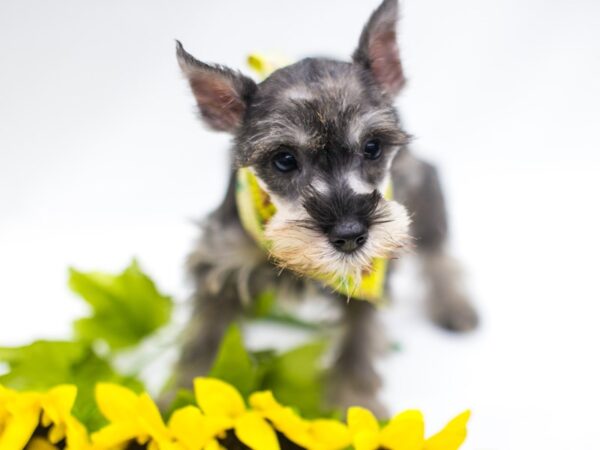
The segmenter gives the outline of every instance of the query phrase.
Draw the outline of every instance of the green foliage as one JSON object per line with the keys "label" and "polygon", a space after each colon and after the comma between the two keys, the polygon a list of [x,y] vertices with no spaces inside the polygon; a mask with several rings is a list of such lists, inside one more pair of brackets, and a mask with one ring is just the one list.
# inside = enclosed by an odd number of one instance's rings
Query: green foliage
{"label": "green foliage", "polygon": [[246,397],[252,392],[258,390],[272,390],[276,398],[286,404],[295,406],[306,417],[315,417],[330,414],[323,408],[324,374],[321,360],[326,347],[325,342],[321,341],[310,343],[280,354],[270,350],[250,353],[245,349],[238,325],[232,325],[228,330],[222,342],[210,376],[219,378],[233,385]]}
{"label": "green foliage", "polygon": [[269,289],[270,290],[266,290],[257,296],[253,303],[252,308],[252,312],[255,317],[263,317],[267,316],[272,313],[272,312],[275,307],[275,303],[276,297],[274,291]]}
{"label": "green foliage", "polygon": [[[95,384],[99,382],[115,382],[137,391],[145,390],[142,382],[135,377],[121,374],[113,367],[112,361],[118,350],[136,345],[170,320],[172,305],[171,299],[159,293],[151,279],[141,271],[134,260],[121,274],[114,275],[96,272],[84,273],[74,269],[70,270],[69,284],[72,290],[81,296],[92,308],[92,316],[75,321],[76,336],[70,341],[55,341],[41,340],[22,347],[0,348],[0,361],[7,364],[9,371],[0,377],[1,384],[20,390],[44,390],[60,384],[75,384],[79,390],[73,412],[91,431],[98,428],[105,422],[93,401]],[[110,351],[101,357],[94,349],[98,341],[105,342]]]}
{"label": "green foliage", "polygon": [[229,383],[237,388],[244,397],[248,396],[256,386],[256,366],[244,346],[240,330],[237,325],[231,325],[221,343],[216,359],[210,372],[210,376],[220,379]]}
{"label": "green foliage", "polygon": [[120,375],[116,373],[107,360],[98,356],[87,344],[80,342],[40,340],[26,346],[9,348],[5,347],[0,348],[0,360],[8,364],[9,370],[7,374],[0,376],[0,384],[20,390],[45,390],[60,384],[74,384],[78,389],[77,400],[72,413],[92,430],[100,427],[105,422],[94,403],[94,385],[99,382],[112,382],[121,384],[138,391],[143,390],[143,384],[137,379]]}
{"label": "green foliage", "polygon": [[[44,390],[60,384],[75,384],[78,388],[78,396],[73,412],[90,430],[98,429],[104,422],[93,400],[95,384],[99,382],[115,382],[137,391],[143,390],[143,385],[137,378],[119,373],[112,363],[121,350],[135,347],[170,321],[173,304],[170,298],[160,293],[151,279],[141,271],[134,260],[122,273],[115,275],[97,272],[86,273],[70,269],[69,287],[91,306],[91,315],[74,322],[75,337],[70,341],[37,341],[22,347],[0,347],[0,361],[7,364],[9,372],[0,376],[0,384],[21,390]],[[239,327],[233,324],[227,331],[209,375],[223,380],[233,385],[246,397],[256,390],[272,390],[277,400],[294,407],[307,417],[322,417],[331,413],[322,407],[324,370],[320,362],[326,347],[324,341],[313,342],[283,353],[267,350],[252,352],[246,350]],[[255,303],[254,317],[315,330],[321,326],[303,322],[279,310],[273,292],[267,292]],[[170,411],[195,402],[193,392],[180,390],[171,406]],[[95,350],[100,342],[107,350],[100,355]]]}
{"label": "green foliage", "polygon": [[77,342],[59,341],[36,341],[26,346],[9,348],[5,347],[0,348],[0,360],[8,364],[10,370],[7,374],[0,376],[0,383],[18,389],[44,389],[59,384],[65,383],[71,378],[75,364],[84,359],[87,350],[85,345]]}
{"label": "green foliage", "polygon": [[70,270],[69,286],[73,291],[81,296],[92,308],[92,316],[77,320],[74,325],[77,336],[81,339],[91,341],[98,339],[105,341],[113,350],[134,346],[170,320],[172,305],[172,300],[159,292],[151,279],[141,271],[137,263],[133,261],[121,274],[113,275],[98,272],[84,273],[74,269]]}
{"label": "green foliage", "polygon": [[261,388],[271,390],[277,399],[282,403],[295,406],[305,417],[317,417],[327,415],[330,411],[325,411],[323,403],[324,393],[324,372],[321,361],[323,354],[326,349],[325,342],[319,341],[298,347],[273,358],[264,375]]}

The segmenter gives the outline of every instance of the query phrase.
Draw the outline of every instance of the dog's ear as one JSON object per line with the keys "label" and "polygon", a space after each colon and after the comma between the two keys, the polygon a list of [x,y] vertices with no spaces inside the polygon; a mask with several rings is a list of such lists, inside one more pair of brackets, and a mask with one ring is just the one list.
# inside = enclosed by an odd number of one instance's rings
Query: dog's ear
{"label": "dog's ear", "polygon": [[181,43],[177,40],[177,58],[184,75],[188,80],[204,121],[213,129],[219,131],[235,132],[241,124],[249,102],[257,87],[251,79],[226,67],[215,65],[210,65],[197,60],[191,55],[185,51]]}
{"label": "dog's ear", "polygon": [[391,96],[397,95],[405,84],[405,80],[396,39],[396,24],[398,20],[398,0],[384,0],[382,4],[374,11],[364,28],[360,37],[359,45],[353,55],[354,62],[369,70],[377,83],[384,92]]}

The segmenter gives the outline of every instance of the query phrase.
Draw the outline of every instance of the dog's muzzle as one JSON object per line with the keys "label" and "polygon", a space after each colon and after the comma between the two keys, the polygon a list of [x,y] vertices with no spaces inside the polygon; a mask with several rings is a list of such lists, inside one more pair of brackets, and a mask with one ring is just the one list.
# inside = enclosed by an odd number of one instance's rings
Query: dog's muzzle
{"label": "dog's muzzle", "polygon": [[359,195],[345,189],[338,192],[336,197],[324,197],[315,192],[307,192],[303,205],[295,208],[277,210],[268,193],[262,189],[255,175],[247,168],[242,168],[237,171],[236,202],[243,227],[268,254],[272,262],[280,267],[317,280],[327,287],[349,298],[378,302],[383,298],[388,259],[407,245],[409,219],[404,207],[391,200],[392,190],[390,185],[383,196],[377,192]]}

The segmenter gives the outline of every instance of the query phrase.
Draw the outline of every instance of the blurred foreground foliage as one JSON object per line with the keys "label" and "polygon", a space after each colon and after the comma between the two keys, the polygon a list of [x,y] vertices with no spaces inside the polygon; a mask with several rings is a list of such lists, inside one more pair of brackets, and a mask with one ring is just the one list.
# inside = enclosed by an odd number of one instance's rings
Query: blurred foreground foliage
{"label": "blurred foreground foliage", "polygon": [[221,347],[209,376],[220,379],[236,387],[246,399],[254,391],[269,390],[281,401],[296,408],[306,417],[319,417],[328,416],[333,413],[324,409],[322,403],[324,391],[324,371],[320,362],[326,347],[326,341],[312,342],[283,353],[278,353],[268,350],[257,352],[248,352],[244,347],[240,330],[236,325],[232,325],[221,343]]}
{"label": "blurred foreground foliage", "polygon": [[135,345],[170,321],[173,304],[171,298],[160,293],[151,279],[141,271],[135,259],[121,274],[114,275],[98,272],[84,273],[70,268],[69,287],[91,306],[92,312],[91,316],[77,320],[74,324],[76,335],[80,340],[90,342],[101,339],[113,350],[117,350]]}
{"label": "blurred foreground foliage", "polygon": [[[79,393],[72,414],[91,430],[96,430],[105,425],[105,420],[93,400],[94,386],[101,381],[119,384],[139,393],[146,389],[140,376],[143,366],[129,371],[120,370],[117,360],[125,355],[129,358],[139,350],[143,342],[156,336],[159,331],[171,322],[174,304],[170,297],[160,292],[151,278],[140,269],[135,259],[123,272],[116,274],[97,272],[84,272],[74,269],[69,270],[69,288],[90,306],[90,315],[74,321],[72,339],[63,341],[39,340],[20,347],[0,347],[0,362],[6,364],[8,372],[0,376],[0,384],[17,390],[45,390],[60,384],[71,384],[77,387]],[[271,390],[278,399],[297,410],[307,417],[320,417],[336,415],[331,411],[324,410],[322,404],[324,371],[320,362],[327,345],[324,340],[310,343],[283,353],[272,350],[248,351],[245,347],[239,327],[234,324],[225,335],[210,375],[231,384],[246,398],[256,390]],[[167,413],[187,404],[194,403],[192,391],[179,391]],[[267,317],[274,302],[270,298],[257,303],[263,308],[257,316]],[[293,318],[275,312],[271,320],[300,326]],[[176,339],[170,346],[177,346]]]}

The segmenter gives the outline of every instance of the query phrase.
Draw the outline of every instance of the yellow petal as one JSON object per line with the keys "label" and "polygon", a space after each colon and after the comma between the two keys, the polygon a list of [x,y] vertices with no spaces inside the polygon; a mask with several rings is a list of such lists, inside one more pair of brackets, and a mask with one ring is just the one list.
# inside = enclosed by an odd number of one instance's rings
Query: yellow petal
{"label": "yellow petal", "polygon": [[233,422],[225,417],[210,417],[204,416],[198,408],[194,406],[188,406],[174,412],[169,421],[168,427],[175,439],[183,443],[187,447],[193,449],[198,449],[207,446],[214,438],[227,429],[232,428]]}
{"label": "yellow petal", "polygon": [[55,444],[63,440],[66,434],[66,422],[70,415],[77,396],[77,387],[73,385],[59,385],[41,396],[41,406],[43,410],[42,423],[45,427],[53,424],[48,433],[48,438],[51,443]]}
{"label": "yellow petal", "polygon": [[61,423],[69,416],[76,399],[77,393],[77,387],[73,385],[61,385],[52,389],[42,396],[41,404],[45,414],[47,414],[50,420],[54,423]]}
{"label": "yellow petal", "polygon": [[99,383],[96,387],[95,392],[96,402],[102,414],[111,422],[133,421],[131,420],[136,417],[136,408],[138,396],[131,390],[115,384],[107,383]]}
{"label": "yellow petal", "polygon": [[49,441],[43,438],[38,437],[34,437],[29,443],[26,448],[26,450],[58,450],[58,448],[50,443]]}
{"label": "yellow petal", "polygon": [[265,58],[261,55],[256,53],[248,56],[247,61],[248,65],[254,70],[262,77],[268,76],[270,69],[270,65]]}
{"label": "yellow petal", "polygon": [[379,434],[368,431],[363,431],[356,433],[353,437],[353,445],[355,450],[375,450],[380,448]]}
{"label": "yellow petal", "polygon": [[48,414],[44,411],[42,413],[40,422],[43,427],[48,427],[52,424],[52,420]]}
{"label": "yellow petal", "polygon": [[[157,442],[153,441],[147,446],[148,450],[190,450],[189,448],[178,442],[167,441]],[[199,447],[195,448],[199,450]]]}
{"label": "yellow petal", "polygon": [[65,426],[62,422],[61,424],[52,426],[49,431],[48,434],[48,438],[51,443],[56,444],[66,437],[66,428]]}
{"label": "yellow petal", "polygon": [[290,407],[285,407],[278,403],[270,391],[255,392],[250,397],[249,402],[253,409],[258,412],[272,424],[275,428],[286,436],[291,441],[302,447],[307,447],[314,441],[310,433],[310,423],[306,420],[302,418]]}
{"label": "yellow petal", "polygon": [[147,434],[157,441],[168,440],[171,438],[168,430],[163,421],[162,417],[158,408],[154,402],[148,394],[144,393],[139,396],[137,408],[138,421],[142,430]]}
{"label": "yellow petal", "polygon": [[354,435],[359,432],[367,431],[373,433],[379,433],[379,423],[373,414],[367,409],[360,407],[352,407],[348,409],[347,417],[348,426],[351,434]]}
{"label": "yellow petal", "polygon": [[395,416],[382,430],[380,435],[381,439],[381,445],[390,450],[421,450],[424,442],[424,423],[422,413],[416,410],[409,410]]}
{"label": "yellow petal", "polygon": [[281,407],[283,406],[277,402],[273,395],[271,391],[259,391],[250,395],[249,399],[249,403],[252,408],[263,411]]}
{"label": "yellow petal", "polygon": [[247,64],[263,79],[270,75],[274,71],[291,63],[290,60],[282,55],[270,52],[272,53],[254,53],[249,55],[247,59]]}
{"label": "yellow petal", "polygon": [[101,412],[111,423],[92,435],[93,444],[108,447],[121,445],[135,438],[140,443],[146,443],[151,435],[160,440],[168,434],[156,406],[147,394],[139,396],[129,389],[111,383],[99,383],[96,387],[96,402]]}
{"label": "yellow petal", "polygon": [[245,411],[245,405],[243,399],[238,391],[232,386],[220,380],[213,378],[196,378],[194,381],[194,389],[197,403],[206,415],[213,416],[224,416],[234,418],[242,415]]}
{"label": "yellow petal", "polygon": [[203,416],[199,409],[193,406],[188,406],[174,412],[169,421],[168,426],[174,437],[179,441],[183,443],[186,447],[195,449],[200,448],[205,444],[203,433],[201,431]]}
{"label": "yellow petal", "polygon": [[138,437],[138,429],[133,421],[125,423],[124,422],[109,424],[91,435],[92,441],[95,445],[107,448],[111,448],[119,446]]}
{"label": "yellow petal", "polygon": [[232,429],[234,426],[234,420],[225,417],[213,416],[204,416],[204,425],[207,434],[211,436],[218,437],[222,436],[226,430]]}
{"label": "yellow petal", "polygon": [[343,449],[351,444],[351,437],[347,426],[339,421],[327,419],[319,419],[311,422],[310,432],[314,441],[314,450],[332,450]]}
{"label": "yellow petal", "polygon": [[424,450],[458,450],[466,438],[467,434],[466,426],[470,416],[470,411],[467,410],[456,417],[449,422],[444,429],[428,439],[425,444]]}
{"label": "yellow petal", "polygon": [[76,418],[72,417],[67,418],[66,425],[66,450],[86,450],[91,449],[91,446],[87,430],[82,423],[80,423]]}
{"label": "yellow petal", "polygon": [[254,450],[279,450],[279,443],[274,429],[256,412],[248,412],[239,417],[235,424],[235,434],[242,443]]}
{"label": "yellow petal", "polygon": [[0,437],[0,449],[5,450],[22,450],[30,439],[38,424],[41,410],[40,401],[40,395],[33,393],[25,393],[21,394],[16,394],[10,402],[5,406],[8,413],[8,418],[4,425],[4,430]]}
{"label": "yellow petal", "polygon": [[222,448],[216,440],[211,440],[207,445],[202,448],[202,450],[221,450]]}

